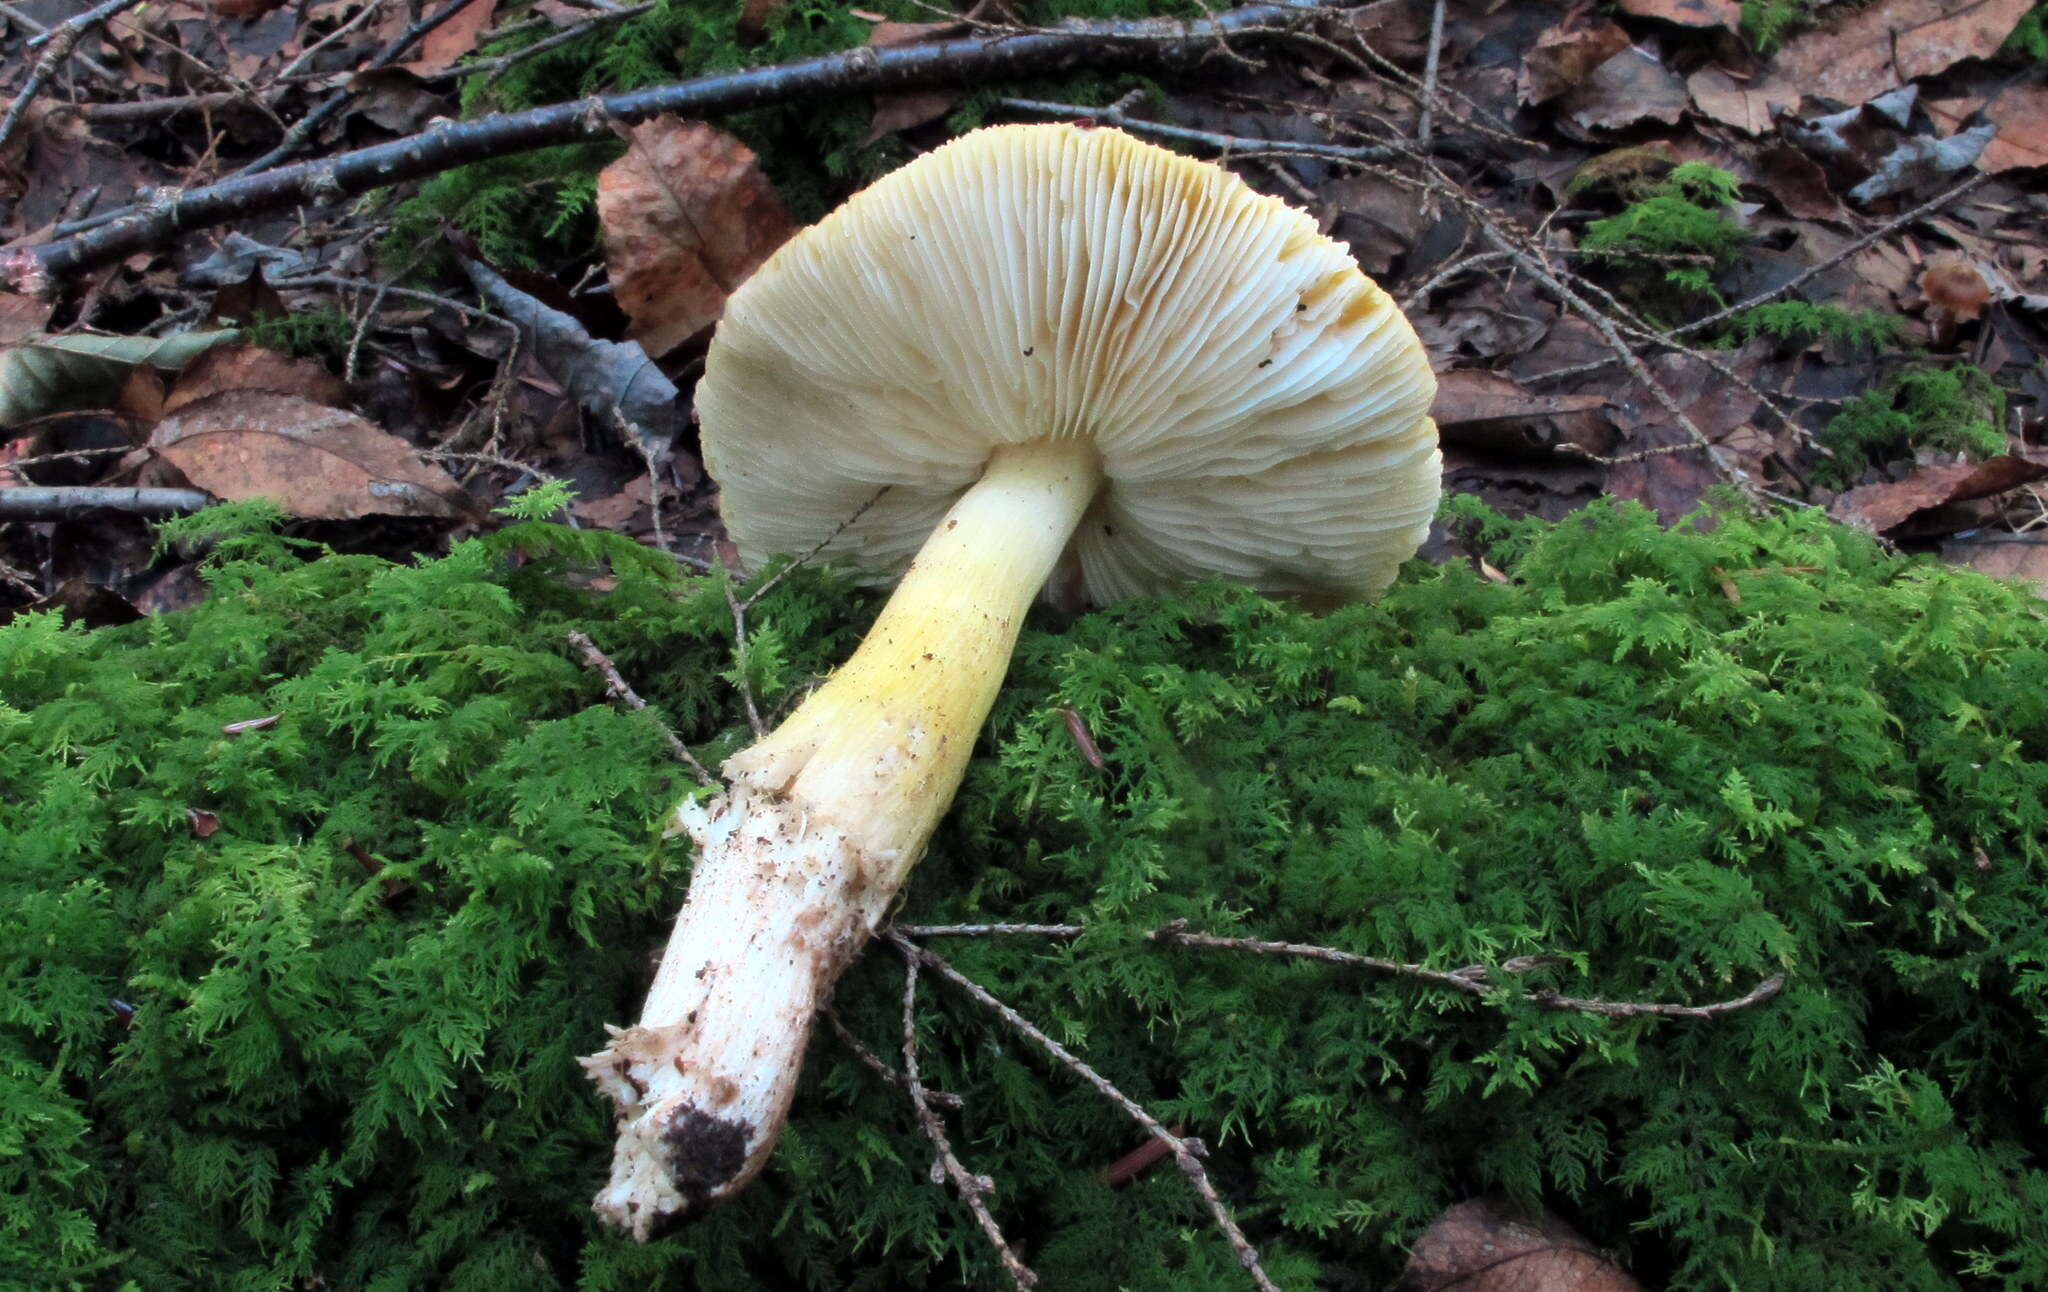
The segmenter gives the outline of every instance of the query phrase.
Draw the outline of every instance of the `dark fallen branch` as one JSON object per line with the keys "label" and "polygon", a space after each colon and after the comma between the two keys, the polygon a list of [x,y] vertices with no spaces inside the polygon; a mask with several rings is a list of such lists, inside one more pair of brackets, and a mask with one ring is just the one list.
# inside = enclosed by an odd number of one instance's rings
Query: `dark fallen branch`
{"label": "dark fallen branch", "polygon": [[613,122],[635,123],[668,113],[702,118],[794,100],[954,83],[975,84],[1082,69],[1189,69],[1220,51],[1225,40],[1284,39],[1303,31],[1328,9],[1322,5],[1267,4],[1233,10],[1214,19],[1078,22],[1053,32],[988,35],[882,49],[863,47],[819,58],[463,122],[443,122],[413,136],[335,156],[239,177],[187,192],[169,190],[89,231],[13,250],[0,268],[0,280],[11,290],[40,294],[81,273],[160,245],[181,233],[307,201],[340,199],[473,163],[554,145],[611,139]]}
{"label": "dark fallen branch", "polygon": [[211,496],[198,490],[173,488],[91,487],[0,487],[0,521],[44,521],[74,518],[91,510],[104,508],[148,515],[179,514],[200,510],[214,501]]}

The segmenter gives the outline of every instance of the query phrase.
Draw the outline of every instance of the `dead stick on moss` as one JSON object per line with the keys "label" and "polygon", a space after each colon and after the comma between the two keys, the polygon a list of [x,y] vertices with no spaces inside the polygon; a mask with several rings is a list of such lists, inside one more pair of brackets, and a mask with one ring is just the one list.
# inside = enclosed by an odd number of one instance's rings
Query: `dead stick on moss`
{"label": "dead stick on moss", "polygon": [[[1474,964],[1452,969],[1438,969],[1316,945],[1270,941],[1188,932],[1184,921],[1175,921],[1147,935],[1147,940],[1161,946],[1218,949],[1313,960],[1403,977],[1485,998],[1508,990],[1490,978],[1495,971],[1513,976],[1566,962],[1554,954],[1514,957],[1495,967]],[[1781,991],[1786,979],[1783,974],[1770,977],[1740,998],[1697,1006],[1680,1003],[1615,1001],[1567,996],[1544,989],[1526,994],[1528,999],[1545,1008],[1618,1018],[1646,1016],[1707,1018],[1767,1001]],[[1080,937],[1086,926],[1071,924],[995,924],[897,925],[894,932],[910,938],[1011,936],[1038,936],[1064,940]]]}
{"label": "dead stick on moss", "polygon": [[108,223],[76,235],[13,250],[0,273],[9,289],[39,294],[87,270],[154,248],[183,232],[308,201],[340,199],[473,163],[560,144],[613,140],[612,123],[636,123],[667,113],[704,118],[791,101],[956,83],[979,84],[1052,72],[1131,68],[1190,69],[1215,56],[1223,39],[1284,40],[1330,10],[1323,5],[1266,4],[1234,10],[1211,21],[1162,20],[1079,22],[1052,33],[990,38],[973,37],[880,49],[863,47],[789,64],[709,76],[678,84],[433,126],[416,135],[332,157],[250,174],[122,210]]}
{"label": "dead stick on moss", "polygon": [[[819,1011],[837,1037],[859,1061],[887,1084],[899,1089],[905,1089],[905,1079],[902,1073],[891,1067],[856,1037],[834,1008],[827,1006]],[[958,1096],[946,1092],[925,1088],[925,1099],[935,1108],[956,1111],[964,1107],[964,1101]]]}
{"label": "dead stick on moss", "polygon": [[716,787],[720,784],[667,725],[648,709],[646,703],[624,679],[611,659],[585,634],[578,630],[569,630],[565,637],[579,653],[585,666],[599,673],[605,682],[608,694],[618,703],[634,711],[646,713],[668,743],[672,757],[689,767],[701,785]]}
{"label": "dead stick on moss", "polygon": [[1217,1228],[1225,1235],[1240,1264],[1263,1292],[1279,1292],[1261,1265],[1255,1251],[1220,1198],[1199,1159],[1206,1151],[1198,1139],[1176,1136],[1146,1110],[1093,1069],[1023,1017],[943,959],[893,929],[885,933],[899,953],[947,979],[1118,1106],[1154,1138],[1164,1144],[1207,1207]]}
{"label": "dead stick on moss", "polygon": [[1028,1292],[1037,1286],[1037,1277],[1016,1255],[984,1201],[995,1188],[992,1178],[968,1172],[953,1151],[940,1118],[932,1109],[918,1072],[916,1053],[916,990],[919,961],[915,955],[906,954],[902,1012],[904,1036],[902,1045],[904,1086],[923,1134],[932,1142],[939,1167],[968,1207],[998,1255],[1014,1286],[1022,1292]]}
{"label": "dead stick on moss", "polygon": [[[1472,965],[1452,970],[1438,970],[1312,945],[1234,938],[1187,932],[1179,921],[1149,935],[1151,940],[1166,945],[1218,949],[1319,961],[1413,978],[1485,998],[1508,989],[1492,981],[1487,966]],[[1631,1002],[1572,997],[1545,990],[1528,993],[1526,999],[1544,1008],[1616,1018],[1645,1017],[1710,1018],[1759,1004],[1779,994],[1786,981],[1784,974],[1771,976],[1740,997],[1702,1005],[1656,1002]],[[1515,957],[1497,966],[1501,973],[1513,975],[1563,962],[1556,956]]]}

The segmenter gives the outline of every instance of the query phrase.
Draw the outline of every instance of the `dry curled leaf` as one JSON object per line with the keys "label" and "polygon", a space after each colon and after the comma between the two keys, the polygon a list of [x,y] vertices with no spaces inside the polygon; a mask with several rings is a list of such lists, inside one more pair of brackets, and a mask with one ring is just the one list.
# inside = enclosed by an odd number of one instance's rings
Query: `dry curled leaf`
{"label": "dry curled leaf", "polygon": [[197,487],[224,499],[271,498],[290,516],[335,520],[375,515],[439,516],[478,515],[479,509],[443,471],[422,461],[412,446],[351,413],[290,395],[254,390],[230,390],[192,403],[157,426],[151,443]]}
{"label": "dry curled leaf", "polygon": [[1944,543],[1941,549],[1942,559],[1952,564],[1962,565],[1994,578],[2017,580],[2029,584],[2037,596],[2048,599],[2048,537],[2021,534],[1982,536],[1973,540]]}
{"label": "dry curled leaf", "polygon": [[244,343],[235,343],[212,348],[187,365],[164,400],[162,412],[166,416],[198,401],[227,390],[252,389],[299,396],[321,404],[339,406],[347,398],[347,386],[316,360],[291,357],[280,352]]}
{"label": "dry curled leaf", "polygon": [[2048,476],[2048,459],[2018,454],[2003,454],[1978,463],[1962,463],[1923,468],[1906,480],[1860,487],[1841,494],[1829,511],[1835,519],[1881,533],[1896,529],[1919,514],[1944,505],[1991,497]]}
{"label": "dry curled leaf", "polygon": [[1558,1218],[1546,1211],[1524,1212],[1497,1198],[1480,1198],[1453,1206],[1440,1215],[1418,1240],[1395,1292],[1642,1292],[1642,1285]]}
{"label": "dry curled leaf", "polygon": [[121,391],[133,367],[143,364],[174,370],[211,347],[235,335],[232,329],[158,337],[129,337],[82,335],[38,336],[0,348],[0,426],[10,426],[52,412],[100,406],[111,402]]}
{"label": "dry curled leaf", "polygon": [[1631,44],[1625,30],[1608,20],[1582,27],[1561,24],[1544,31],[1526,56],[1516,82],[1519,99],[1525,105],[1540,104],[1567,92],[1585,80],[1596,68]]}
{"label": "dry curled leaf", "polygon": [[1856,106],[1918,78],[1936,75],[1964,59],[1991,57],[2034,4],[2034,0],[1882,0],[1863,9],[1843,7],[1838,18],[1792,40],[1773,59],[1768,74],[1748,88],[1767,104],[1796,109],[1805,94]]}
{"label": "dry curled leaf", "polygon": [[628,335],[658,359],[719,319],[727,296],[796,230],[751,150],[736,138],[709,125],[664,116],[632,128],[627,153],[600,173],[597,200],[609,274],[618,304],[632,322]]}

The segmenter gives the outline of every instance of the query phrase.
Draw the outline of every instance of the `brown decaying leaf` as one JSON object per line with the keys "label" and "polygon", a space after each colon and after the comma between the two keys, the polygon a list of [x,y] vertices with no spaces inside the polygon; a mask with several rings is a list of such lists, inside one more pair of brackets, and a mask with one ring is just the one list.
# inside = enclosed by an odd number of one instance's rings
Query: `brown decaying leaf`
{"label": "brown decaying leaf", "polygon": [[708,125],[664,116],[633,128],[627,154],[600,172],[597,200],[609,274],[617,302],[631,321],[629,335],[657,359],[719,319],[726,297],[796,230],[751,150],[736,138]]}
{"label": "brown decaying leaf", "polygon": [[1731,32],[1739,31],[1742,14],[1740,0],[1621,0],[1621,10],[1635,16],[1657,19],[1683,26],[1697,28],[1721,27]]}
{"label": "brown decaying leaf", "polygon": [[188,807],[185,812],[193,834],[200,839],[209,838],[220,830],[220,821],[217,815],[209,811]]}
{"label": "brown decaying leaf", "polygon": [[1563,414],[1596,410],[1606,406],[1607,398],[1597,395],[1540,395],[1528,393],[1521,385],[1503,374],[1477,369],[1457,369],[1439,374],[1437,398],[1431,412],[1440,429],[1480,422],[1554,417]]}
{"label": "brown decaying leaf", "polygon": [[1394,1292],[1642,1292],[1642,1285],[1548,1211],[1522,1212],[1499,1198],[1480,1198],[1455,1205],[1440,1215],[1417,1242]]}
{"label": "brown decaying leaf", "polygon": [[1689,104],[1685,83],[1655,57],[1632,45],[1601,63],[1563,99],[1561,106],[1571,119],[1586,128],[1621,129],[1648,119],[1675,125]]}
{"label": "brown decaying leaf", "polygon": [[1941,550],[1942,559],[1950,563],[1965,566],[1994,578],[2019,580],[2029,584],[2037,596],[2048,599],[2048,538],[2035,535],[1998,535],[1973,541],[1943,543]]}
{"label": "brown decaying leaf", "polygon": [[415,58],[398,65],[421,77],[431,76],[445,70],[474,50],[485,32],[490,28],[495,16],[496,0],[472,0],[463,9],[422,38]]}
{"label": "brown decaying leaf", "polygon": [[1559,25],[1544,31],[1526,57],[1517,79],[1518,100],[1526,105],[1540,104],[1569,91],[1610,58],[1629,46],[1629,38],[1624,30],[1609,20],[1582,27]]}
{"label": "brown decaying leaf", "polygon": [[1772,129],[1772,121],[1769,98],[1754,81],[1740,79],[1720,67],[1710,66],[1693,73],[1687,80],[1687,88],[1695,107],[1707,117],[1752,135],[1764,135]]}
{"label": "brown decaying leaf", "polygon": [[[961,87],[936,86],[903,90],[878,92],[874,97],[874,115],[862,145],[872,144],[887,135],[928,123],[942,117],[956,106],[965,93]],[[951,22],[926,23],[883,21],[876,24],[870,34],[868,45],[872,48],[883,48],[954,36],[966,31],[966,24]]]}
{"label": "brown decaying leaf", "polygon": [[1906,480],[1860,487],[1841,494],[1829,511],[1835,519],[1881,533],[1896,529],[1919,514],[1944,505],[1991,497],[2048,476],[2048,458],[2008,453],[1977,463],[1963,463],[1923,468]]}
{"label": "brown decaying leaf", "polygon": [[265,391],[231,390],[191,403],[156,427],[151,443],[197,487],[224,499],[271,498],[290,516],[342,520],[371,515],[449,516],[478,514],[479,509],[443,471],[422,461],[411,446],[355,415],[294,396]]}
{"label": "brown decaying leaf", "polygon": [[1977,169],[1993,173],[2036,167],[2048,167],[2048,86],[2013,85],[1986,99],[1951,99],[1923,103],[1929,115],[1944,131],[1959,132],[1980,109],[1997,127],[1997,134],[1974,162]]}
{"label": "brown decaying leaf", "polygon": [[[1749,93],[1769,105],[1797,108],[1803,95],[1813,95],[1855,106],[1915,79],[1940,73],[1963,59],[1991,57],[2032,6],[2035,0],[1973,0],[1959,5],[1950,0],[1881,0],[1867,8],[1838,10],[1843,17],[1793,39],[1775,56],[1766,75],[1748,87]],[[1702,109],[1723,120],[1759,134],[1763,128],[1730,120],[1702,104]]]}
{"label": "brown decaying leaf", "polygon": [[317,361],[289,356],[279,352],[240,342],[217,346],[187,364],[163,402],[162,414],[166,416],[198,401],[228,390],[262,390],[301,397],[323,405],[340,406],[347,398],[347,386]]}

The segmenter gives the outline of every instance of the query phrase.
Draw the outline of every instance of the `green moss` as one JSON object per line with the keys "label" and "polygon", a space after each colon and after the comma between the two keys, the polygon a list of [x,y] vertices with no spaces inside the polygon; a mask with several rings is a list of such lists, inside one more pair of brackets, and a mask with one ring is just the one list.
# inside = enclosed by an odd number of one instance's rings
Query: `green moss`
{"label": "green moss", "polygon": [[1586,251],[1610,253],[1622,260],[1647,257],[1704,256],[1712,263],[1664,267],[1663,281],[1692,294],[1713,292],[1712,270],[1728,265],[1748,241],[1748,232],[1726,212],[1739,197],[1740,185],[1736,177],[1704,163],[1688,162],[1677,165],[1641,198],[1616,215],[1590,223],[1581,244]]}
{"label": "green moss", "polygon": [[[1079,943],[953,942],[942,949],[1161,1114],[1207,1139],[1217,1180],[1283,1286],[1386,1286],[1437,1210],[1480,1189],[1546,1200],[1656,1285],[1764,1290],[2036,1288],[2048,1283],[2047,1001],[2048,625],[2029,596],[1971,574],[1900,559],[1814,516],[1722,516],[1709,532],[1665,533],[1638,507],[1605,504],[1554,526],[1508,522],[1461,501],[1450,510],[1514,582],[1418,566],[1382,601],[1320,618],[1223,586],[1029,630],[954,813],[910,886],[910,918],[1086,921]],[[690,862],[655,826],[687,786],[647,718],[614,710],[562,639],[587,630],[685,739],[714,761],[744,741],[721,584],[679,577],[615,536],[521,522],[420,565],[297,553],[242,507],[181,524],[216,544],[211,598],[199,608],[89,635],[33,614],[0,633],[0,1283],[25,1287],[474,1289],[1006,1287],[974,1225],[939,1187],[903,1100],[824,1035],[813,1045],[791,1128],[764,1177],[736,1203],[645,1249],[596,1231],[587,1206],[610,1161],[608,1114],[573,1062],[635,1011]],[[963,1159],[997,1179],[996,1211],[1050,1287],[1235,1290],[1243,1279],[1175,1171],[1108,1189],[1099,1172],[1137,1142],[1123,1117],[952,993],[929,987],[919,1039],[927,1079],[966,1100],[952,1127]],[[1789,973],[1778,1001],[1719,1019],[1604,1021],[1307,964],[1147,946],[1138,935],[1169,921],[1449,966],[1560,952],[1528,985],[1606,999],[1713,1001]],[[802,571],[760,605],[754,674],[770,706],[849,651],[874,601]],[[878,951],[853,968],[836,1002],[851,1027],[883,1054],[899,1043],[900,969]],[[1098,772],[1074,750],[1060,707],[1085,720],[1109,765]]]}
{"label": "green moss", "polygon": [[1846,348],[1880,349],[1898,343],[1904,334],[1904,320],[1899,316],[1872,309],[1848,309],[1835,305],[1789,300],[1753,307],[1730,320],[1723,342],[1736,343],[1766,336],[1803,345],[1819,342]]}
{"label": "green moss", "polygon": [[2002,52],[2036,62],[2048,62],[2048,4],[2037,5],[2024,15],[2002,46]]}
{"label": "green moss", "polygon": [[340,310],[330,306],[281,315],[264,315],[251,318],[241,324],[244,338],[248,343],[295,356],[338,361],[346,352],[356,330],[355,322]]}
{"label": "green moss", "polygon": [[2005,395],[1987,372],[1973,366],[1911,368],[1892,377],[1882,388],[1848,400],[1821,433],[1821,440],[1836,456],[1818,463],[1816,475],[1828,484],[1852,484],[1872,462],[1905,455],[1917,447],[1982,459],[2005,450]]}

